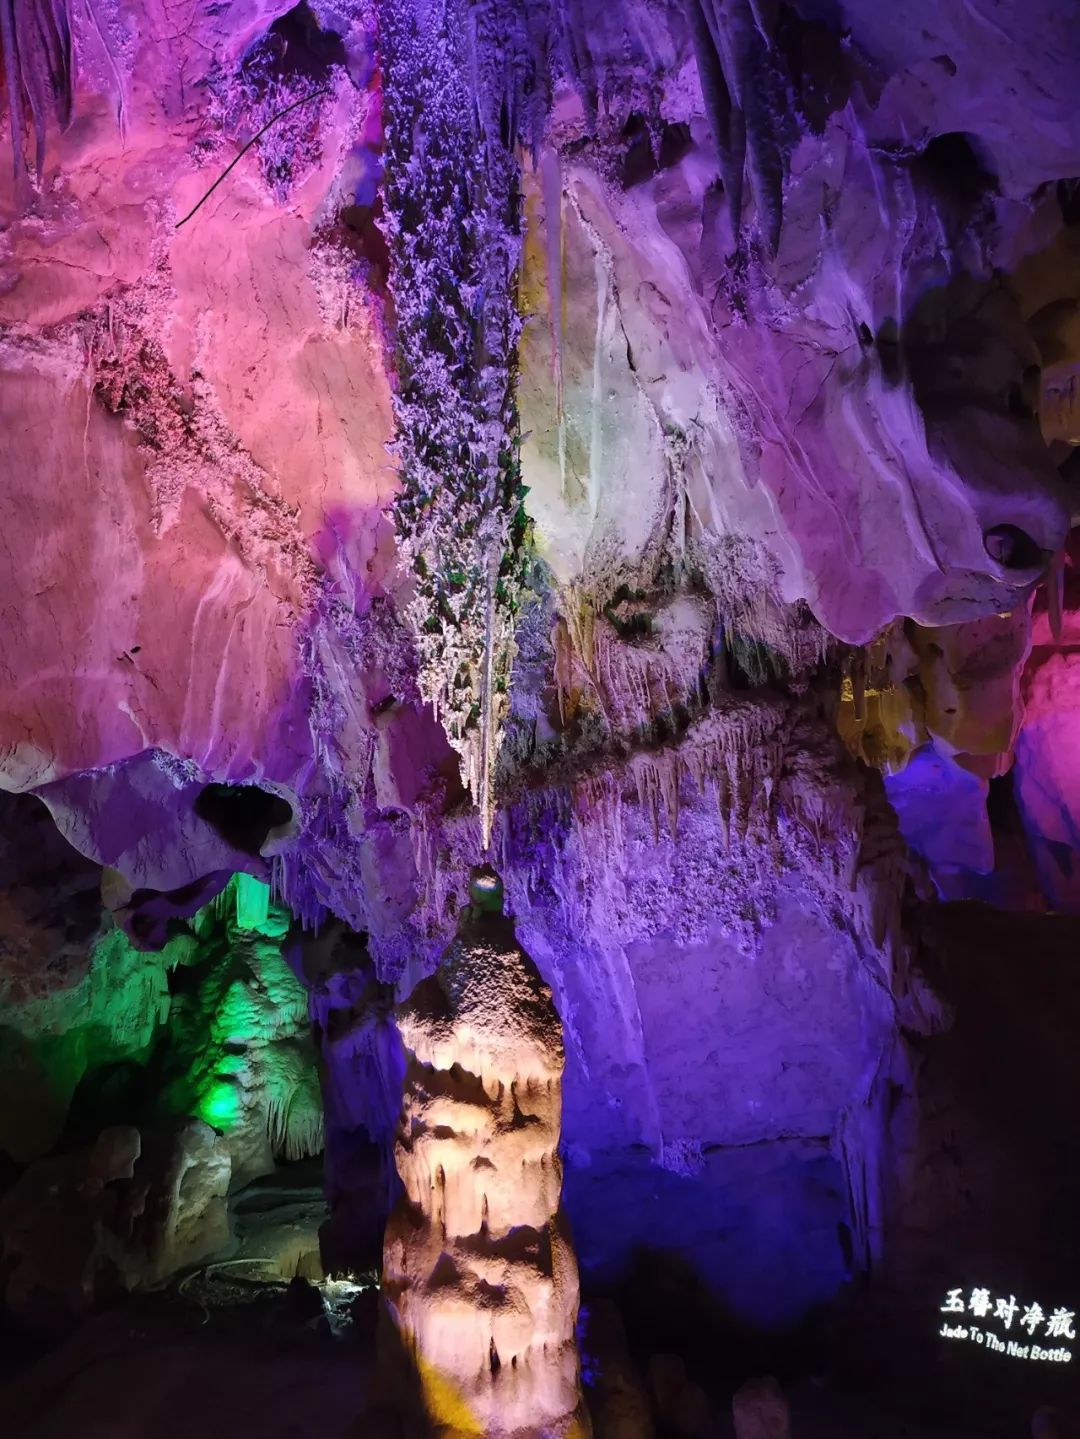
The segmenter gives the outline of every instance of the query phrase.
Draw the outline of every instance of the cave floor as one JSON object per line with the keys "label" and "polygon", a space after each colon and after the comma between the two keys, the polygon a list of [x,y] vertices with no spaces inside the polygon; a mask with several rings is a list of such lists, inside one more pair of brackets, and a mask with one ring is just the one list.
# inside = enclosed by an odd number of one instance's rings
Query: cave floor
{"label": "cave floor", "polygon": [[23,1369],[0,1389],[0,1402],[9,1439],[55,1439],[76,1435],[91,1439],[165,1439],[196,1434],[210,1438],[251,1434],[282,1439],[318,1434],[326,1439],[399,1439],[403,1432],[394,1416],[379,1414],[373,1343],[341,1342],[299,1314],[289,1314],[279,1293],[273,1299],[257,1298],[205,1317],[186,1300],[133,1301],[88,1322],[55,1349]]}
{"label": "cave floor", "polygon": [[[268,1439],[427,1439],[425,1425],[397,1399],[382,1367],[383,1346],[376,1343],[376,1294],[369,1290],[354,1304],[351,1322],[333,1323],[321,1315],[310,1287],[219,1280],[212,1308],[189,1287],[133,1299],[87,1322],[49,1352],[29,1358],[0,1385],[0,1407],[7,1439],[161,1439],[235,1439],[248,1434]],[[933,1428],[911,1424],[880,1407],[806,1382],[791,1392],[792,1432],[796,1439],[978,1439],[953,1427]],[[732,1439],[734,1428],[726,1415],[698,1439]],[[683,1431],[659,1429],[655,1439],[683,1439]]]}
{"label": "cave floor", "polygon": [[291,1165],[246,1187],[231,1198],[230,1205],[235,1244],[222,1259],[239,1270],[289,1279],[297,1275],[313,1281],[321,1279],[319,1229],[328,1216],[323,1191],[321,1163],[310,1163],[306,1165]]}
{"label": "cave floor", "polygon": [[[154,1293],[134,1295],[86,1321],[52,1347],[31,1345],[15,1336],[0,1335],[0,1407],[6,1439],[189,1439],[233,1439],[248,1434],[277,1439],[429,1439],[414,1396],[404,1392],[386,1333],[378,1326],[379,1300],[374,1274],[347,1281],[324,1280],[319,1259],[319,1227],[326,1218],[319,1167],[289,1166],[239,1191],[231,1200],[234,1241],[227,1252]],[[821,1382],[804,1381],[789,1393],[795,1439],[981,1439],[976,1431],[914,1423],[891,1412],[887,1396],[877,1404],[842,1393]],[[734,1439],[728,1402],[713,1395],[715,1422],[707,1429],[658,1428],[654,1439]],[[597,1435],[615,1434],[600,1420]]]}

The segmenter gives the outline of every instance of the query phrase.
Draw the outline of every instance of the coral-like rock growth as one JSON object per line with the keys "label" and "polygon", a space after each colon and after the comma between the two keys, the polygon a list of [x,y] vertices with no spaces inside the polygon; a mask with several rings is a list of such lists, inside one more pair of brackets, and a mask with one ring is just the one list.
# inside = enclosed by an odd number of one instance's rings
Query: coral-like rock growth
{"label": "coral-like rock growth", "polygon": [[493,771],[512,660],[513,619],[521,585],[526,522],[522,504],[516,383],[519,318],[516,292],[522,225],[517,154],[530,80],[525,49],[514,55],[514,4],[426,4],[384,0],[379,9],[385,97],[386,223],[397,326],[396,445],[404,488],[394,507],[398,533],[417,580],[411,611],[419,642],[421,686],[462,757],[464,776],[479,806],[488,838],[493,806]]}
{"label": "coral-like rock growth", "polygon": [[386,1230],[384,1289],[408,1348],[415,1357],[427,1405],[442,1435],[482,1435],[495,1439],[583,1436],[588,1430],[580,1398],[574,1333],[578,1303],[577,1269],[560,1204],[562,1172],[558,1152],[564,1055],[561,1026],[550,995],[533,963],[515,941],[511,921],[475,909],[469,914],[439,969],[398,1012],[408,1056],[405,1101],[396,1144],[396,1163],[406,1192]]}

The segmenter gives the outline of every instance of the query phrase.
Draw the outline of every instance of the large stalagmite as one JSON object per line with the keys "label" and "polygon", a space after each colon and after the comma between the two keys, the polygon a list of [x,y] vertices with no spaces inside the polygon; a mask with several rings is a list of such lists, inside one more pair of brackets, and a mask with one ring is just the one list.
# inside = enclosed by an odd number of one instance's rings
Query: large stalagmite
{"label": "large stalagmite", "polygon": [[428,1410],[444,1436],[482,1434],[495,1439],[560,1439],[587,1434],[574,1336],[578,1305],[577,1268],[561,1209],[561,1163],[558,1155],[564,1051],[560,1021],[536,967],[516,942],[512,923],[501,915],[502,885],[488,873],[474,879],[472,904],[437,973],[418,987],[398,1015],[408,1057],[405,1098],[396,1144],[396,1164],[406,1192],[387,1225],[384,1289],[405,1344],[417,1365]]}

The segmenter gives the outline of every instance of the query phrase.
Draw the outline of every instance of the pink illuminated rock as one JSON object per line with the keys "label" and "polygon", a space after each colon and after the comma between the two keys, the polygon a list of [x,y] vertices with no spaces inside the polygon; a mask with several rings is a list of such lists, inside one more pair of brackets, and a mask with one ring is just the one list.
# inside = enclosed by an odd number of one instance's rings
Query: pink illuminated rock
{"label": "pink illuminated rock", "polygon": [[1014,791],[1027,842],[1045,901],[1051,909],[1072,913],[1080,912],[1080,866],[1075,855],[1080,839],[1080,671],[1080,580],[1076,567],[1076,545],[1072,545],[1064,571],[1062,624],[1057,635],[1053,632],[1047,607],[1037,606],[1032,617],[1032,646],[1019,684],[1023,721],[1015,746]]}
{"label": "pink illuminated rock", "polygon": [[1015,777],[1016,791],[1043,889],[1052,908],[1072,912],[1080,911],[1080,865],[1075,857],[1080,839],[1080,749],[1080,659],[1074,649],[1061,653],[1048,653],[1025,677],[1026,719],[1017,747]]}
{"label": "pink illuminated rock", "polygon": [[[813,670],[834,637],[863,644],[900,615],[938,626],[1020,612],[1069,519],[1051,454],[1024,406],[1044,360],[1046,405],[1069,408],[1078,284],[1053,181],[1075,174],[1067,26],[1049,0],[1001,5],[993,27],[918,4],[921,27],[909,33],[856,0],[842,8],[852,37],[792,16],[805,51],[796,65],[767,20],[764,34],[793,83],[735,163],[718,136],[708,60],[680,11],[623,0],[606,13],[575,6],[559,39],[538,11],[522,44],[535,73],[526,164],[519,404],[525,510],[551,585],[558,671],[572,646],[601,695],[604,723],[626,731],[691,702],[720,632],[777,653],[795,674]],[[170,892],[242,861],[190,815],[194,791],[209,780],[262,785],[294,807],[295,823],[251,863],[280,857],[289,899],[375,927],[355,871],[408,886],[407,834],[360,866],[353,852],[370,775],[377,809],[414,812],[435,792],[453,799],[445,737],[417,701],[417,638],[433,694],[450,612],[402,625],[411,597],[395,552],[403,480],[388,449],[397,368],[383,219],[384,107],[372,7],[251,3],[221,9],[105,1],[75,10],[73,123],[49,128],[38,192],[0,177],[0,522],[12,556],[0,656],[0,767],[7,787],[35,790],[154,753],[190,768],[176,795],[124,776],[141,818],[137,843],[111,833],[95,784],[49,790],[48,801],[73,841],[119,870],[131,888]],[[967,688],[972,666],[959,659],[924,714],[900,715],[990,767],[1017,715],[1005,713],[1016,668],[994,673],[992,733],[945,720],[953,681]],[[1036,38],[1040,81],[1016,62],[1019,29]],[[473,654],[446,703],[463,705],[483,667]],[[470,82],[493,91],[511,81],[488,59]],[[1001,104],[987,104],[984,79],[1011,65]],[[444,376],[446,418],[471,391]],[[653,626],[649,646],[623,642],[636,623]],[[386,19],[411,14],[407,0],[387,0]],[[1039,113],[1038,146],[1017,118]],[[743,11],[720,5],[714,30]]]}
{"label": "pink illuminated rock", "polygon": [[[716,158],[695,98],[667,76],[662,118],[688,127],[681,153],[628,189],[604,185],[577,159],[563,167],[560,196],[542,165],[532,212],[537,237],[526,258],[526,298],[538,321],[525,338],[522,402],[528,436],[525,463],[540,545],[558,581],[609,597],[627,574],[648,563],[658,527],[673,520],[696,562],[706,564],[723,536],[762,540],[775,569],[770,583],[785,601],[805,600],[828,632],[863,644],[899,614],[936,626],[1016,608],[1063,541],[1068,522],[1067,500],[1034,419],[1002,401],[1040,359],[1019,302],[994,284],[987,269],[995,248],[1034,246],[1037,237],[1019,238],[1028,211],[1003,207],[997,232],[982,234],[977,216],[956,216],[935,180],[933,151],[924,169],[885,158],[909,138],[921,92],[904,73],[875,105],[864,94],[833,114],[821,129],[802,129],[792,151],[776,257],[765,262],[751,249],[742,282],[732,281],[725,201],[715,190]],[[939,229],[956,225],[972,251],[941,252]],[[1005,527],[1026,537],[1022,546],[995,554],[993,533]],[[957,109],[965,104],[962,82],[943,76],[939,88]],[[580,138],[585,120],[565,118],[560,139]],[[839,83],[847,62],[837,50],[830,79]],[[1067,292],[1073,280],[1063,266],[1057,284]]]}
{"label": "pink illuminated rock", "polygon": [[[0,760],[6,787],[36,788],[154,751],[186,784],[131,783],[138,841],[119,834],[98,794],[53,791],[49,802],[76,844],[119,869],[133,888],[171,890],[244,862],[189,811],[206,780],[263,784],[295,801],[313,762],[302,645],[319,626],[316,602],[336,593],[363,610],[390,580],[389,523],[382,514],[396,484],[385,446],[390,434],[389,394],[377,296],[337,219],[363,189],[380,139],[370,34],[362,17],[340,16],[345,36],[285,16],[288,7],[251,3],[215,15],[191,4],[167,11],[151,4],[80,9],[74,19],[79,66],[73,126],[49,135],[41,193],[30,203],[2,169],[0,195],[4,240],[0,258],[0,519],[14,563],[5,575],[5,594],[21,618],[0,643]],[[256,107],[299,81],[281,57],[306,47],[329,89],[305,109],[302,133],[274,151],[279,126],[180,229],[177,225],[235,157]]]}

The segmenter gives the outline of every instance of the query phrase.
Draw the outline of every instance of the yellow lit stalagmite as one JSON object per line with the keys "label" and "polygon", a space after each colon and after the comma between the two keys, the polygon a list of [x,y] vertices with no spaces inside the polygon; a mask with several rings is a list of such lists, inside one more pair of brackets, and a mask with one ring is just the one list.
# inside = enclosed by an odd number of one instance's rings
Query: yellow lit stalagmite
{"label": "yellow lit stalagmite", "polygon": [[473,879],[473,903],[435,975],[418,986],[398,1015],[409,1064],[395,1156],[405,1192],[388,1223],[384,1259],[384,1291],[406,1349],[415,1364],[427,1408],[442,1439],[479,1434],[497,1439],[584,1439],[590,1431],[581,1393],[574,1333],[578,1306],[578,1271],[560,1205],[561,1167],[557,1149],[561,1122],[562,1031],[549,991],[501,912],[501,884],[489,872]]}

